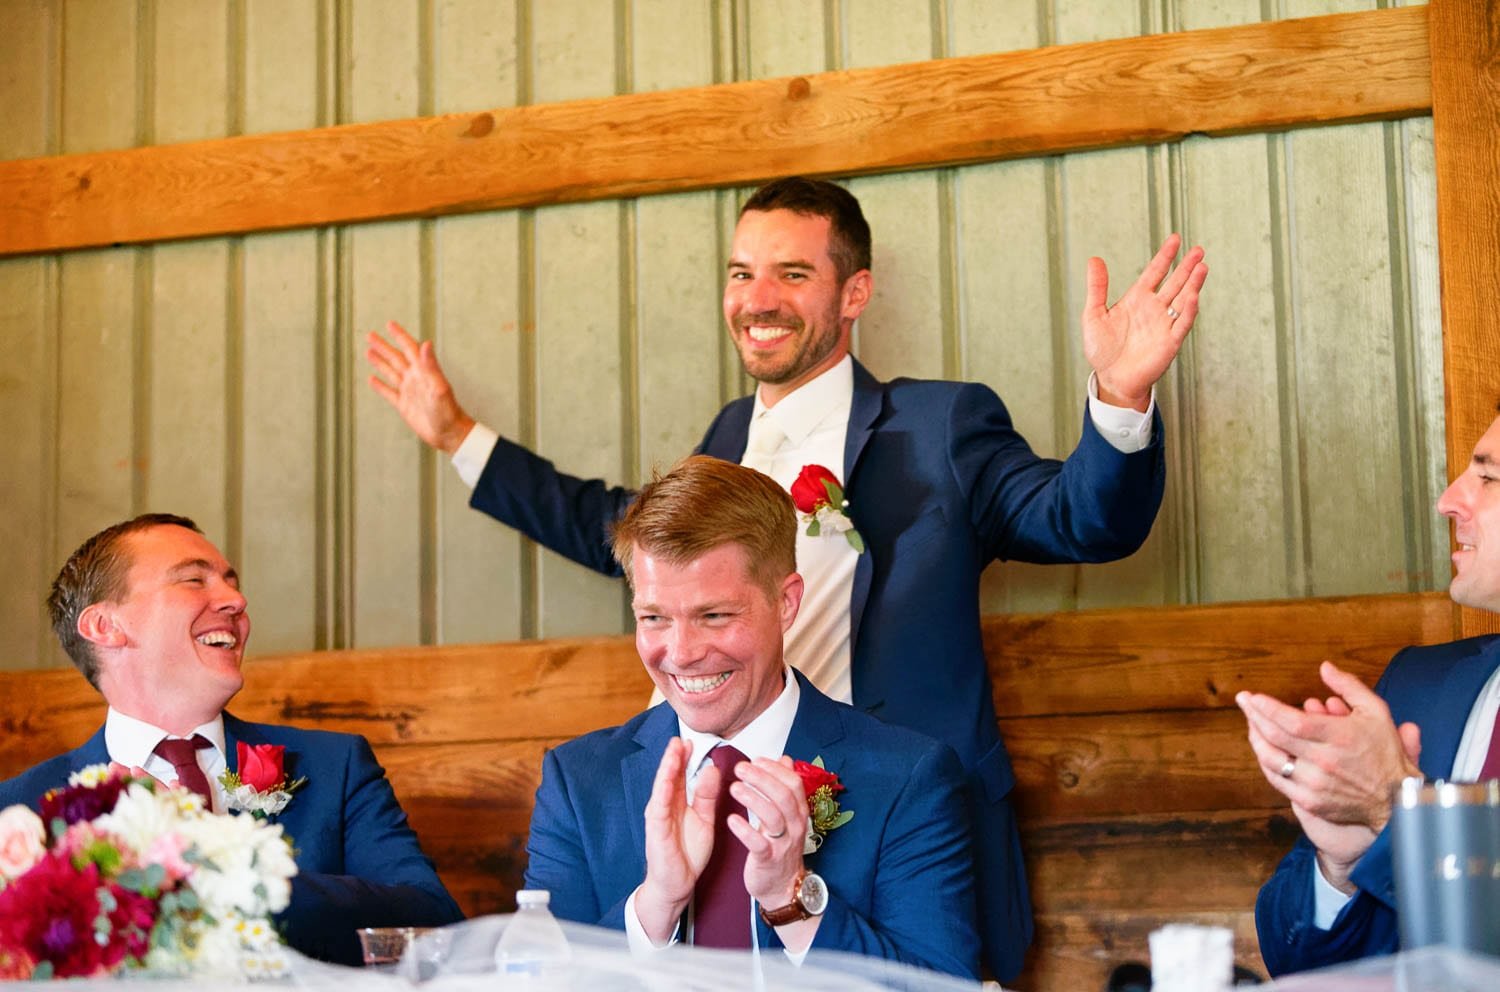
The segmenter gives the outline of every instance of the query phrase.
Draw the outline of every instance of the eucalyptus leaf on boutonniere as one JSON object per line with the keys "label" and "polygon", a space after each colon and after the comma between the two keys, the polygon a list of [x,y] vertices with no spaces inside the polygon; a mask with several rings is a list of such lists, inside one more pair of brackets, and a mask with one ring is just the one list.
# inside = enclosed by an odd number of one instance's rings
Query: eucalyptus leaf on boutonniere
{"label": "eucalyptus leaf on boutonniere", "polygon": [[291,801],[294,793],[307,783],[306,776],[288,783],[284,770],[285,747],[281,745],[264,744],[248,745],[241,741],[236,743],[238,772],[226,770],[218,777],[227,794],[227,806],[231,811],[248,812],[258,820],[281,813]]}
{"label": "eucalyptus leaf on boutonniere", "polygon": [[809,823],[803,854],[807,855],[817,852],[831,831],[848,823],[854,816],[854,811],[842,810],[836,796],[846,790],[836,774],[826,770],[822,758],[818,755],[811,763],[794,759],[793,767],[802,780],[809,813]]}
{"label": "eucalyptus leaf on boutonniere", "polygon": [[805,465],[790,487],[790,494],[806,525],[806,536],[818,537],[826,531],[830,534],[841,534],[857,554],[865,552],[865,543],[848,512],[850,504],[836,475],[826,467],[815,464]]}

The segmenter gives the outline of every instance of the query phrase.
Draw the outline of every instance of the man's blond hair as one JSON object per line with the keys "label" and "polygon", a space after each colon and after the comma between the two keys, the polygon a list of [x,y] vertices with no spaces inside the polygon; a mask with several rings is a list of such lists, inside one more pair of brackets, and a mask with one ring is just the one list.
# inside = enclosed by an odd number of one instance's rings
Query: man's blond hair
{"label": "man's blond hair", "polygon": [[745,551],[750,576],[774,599],[784,578],[795,572],[796,512],[789,495],[772,479],[752,469],[709,456],[694,455],[678,463],[664,475],[656,473],[612,529],[612,548],[616,559],[633,585],[632,558],[636,548],[675,565],[684,565],[725,544],[736,544]]}

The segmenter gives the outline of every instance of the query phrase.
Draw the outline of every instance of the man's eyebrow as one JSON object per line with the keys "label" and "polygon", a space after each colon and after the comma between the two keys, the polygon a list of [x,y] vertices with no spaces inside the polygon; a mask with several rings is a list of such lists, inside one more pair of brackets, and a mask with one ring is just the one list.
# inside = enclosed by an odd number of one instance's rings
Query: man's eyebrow
{"label": "man's eyebrow", "polygon": [[1496,464],[1496,459],[1488,453],[1484,453],[1476,452],[1472,457],[1472,462],[1477,465],[1484,466],[1492,466]]}
{"label": "man's eyebrow", "polygon": [[[215,564],[206,559],[195,558],[182,560],[170,569],[170,574],[175,575],[197,570],[216,572]],[[223,577],[227,580],[238,581],[238,574],[232,567],[223,572]]]}
{"label": "man's eyebrow", "polygon": [[[774,267],[780,270],[793,270],[815,272],[817,267],[813,262],[799,259],[795,259],[775,263]],[[732,258],[727,262],[727,268],[731,270],[738,268],[750,268],[749,262],[738,259]]]}

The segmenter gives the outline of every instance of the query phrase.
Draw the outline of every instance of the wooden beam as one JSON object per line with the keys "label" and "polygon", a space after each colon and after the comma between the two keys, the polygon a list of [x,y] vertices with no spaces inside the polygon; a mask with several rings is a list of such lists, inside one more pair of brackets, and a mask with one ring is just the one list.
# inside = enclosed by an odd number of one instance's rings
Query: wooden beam
{"label": "wooden beam", "polygon": [[[1449,476],[1456,476],[1468,466],[1475,443],[1496,418],[1496,403],[1500,398],[1500,321],[1494,316],[1500,301],[1500,151],[1496,151],[1500,127],[1500,80],[1493,71],[1500,60],[1500,7],[1474,0],[1431,0],[1432,89],[1437,186]],[[1463,608],[1458,623],[1462,636],[1500,632],[1500,613]]]}
{"label": "wooden beam", "polygon": [[841,175],[895,171],[1182,138],[1425,114],[1431,103],[1426,7],[1415,6],[664,92],[182,144],[0,163],[0,255],[496,209],[756,183],[790,173]]}

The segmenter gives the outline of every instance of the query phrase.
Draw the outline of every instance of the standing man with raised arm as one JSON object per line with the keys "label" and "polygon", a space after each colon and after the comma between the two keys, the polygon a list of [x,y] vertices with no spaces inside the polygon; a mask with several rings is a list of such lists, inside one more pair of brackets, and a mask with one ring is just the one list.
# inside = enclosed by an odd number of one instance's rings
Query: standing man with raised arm
{"label": "standing man with raised arm", "polygon": [[[723,300],[726,325],[757,392],[725,407],[710,425],[698,451],[758,468],[789,489],[805,465],[826,465],[840,476],[862,552],[832,526],[813,538],[799,531],[797,553],[808,595],[788,638],[788,657],[826,694],[952,745],[967,770],[977,832],[978,886],[986,963],[1002,981],[1019,973],[1033,927],[1010,793],[1014,776],[998,733],[980,631],[978,584],[983,568],[996,558],[1048,563],[1113,561],[1136,550],[1148,534],[1161,499],[1164,475],[1160,417],[1154,411],[1153,390],[1193,324],[1207,270],[1196,247],[1172,270],[1179,239],[1173,234],[1119,301],[1108,307],[1105,263],[1090,259],[1083,326],[1084,352],[1094,371],[1082,437],[1066,461],[1039,458],[1014,429],[1003,403],[984,385],[902,379],[880,383],[849,355],[852,328],[873,294],[870,231],[855,197],[835,184],[795,177],[768,183],[747,200],[733,237]],[[609,551],[607,530],[634,498],[633,491],[559,473],[550,462],[478,424],[457,402],[431,348],[392,323],[389,340],[373,333],[367,339],[372,386],[426,443],[453,455],[455,468],[475,488],[470,504],[569,558],[605,574],[621,574]]]}
{"label": "standing man with raised arm", "polygon": [[[1485,635],[1438,645],[1403,649],[1391,661],[1373,690],[1325,660],[1319,672],[1334,697],[1306,700],[1301,709],[1262,694],[1242,692],[1235,698],[1248,719],[1250,742],[1266,780],[1288,799],[1304,833],[1259,893],[1255,916],[1262,955],[1272,976],[1397,952],[1399,945],[1389,832],[1393,789],[1404,777],[1421,776],[1464,782],[1500,777],[1500,636]],[[1439,498],[1437,511],[1453,520],[1457,545],[1449,596],[1461,605],[1500,613],[1500,421],[1498,417],[1476,445],[1470,464]]]}

